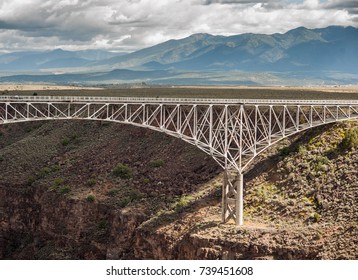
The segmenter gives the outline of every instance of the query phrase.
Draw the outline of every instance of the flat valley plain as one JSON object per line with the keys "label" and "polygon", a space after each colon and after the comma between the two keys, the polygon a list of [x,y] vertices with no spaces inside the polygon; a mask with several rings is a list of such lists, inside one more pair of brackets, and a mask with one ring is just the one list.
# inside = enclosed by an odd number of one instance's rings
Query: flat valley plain
{"label": "flat valley plain", "polygon": [[120,97],[139,97],[162,98],[215,98],[238,99],[281,99],[324,100],[358,100],[358,86],[350,87],[308,87],[310,88],[300,87],[219,87],[192,86],[152,87],[111,88],[99,88],[73,87],[29,85],[0,85],[0,95],[15,95],[62,96],[97,96]]}

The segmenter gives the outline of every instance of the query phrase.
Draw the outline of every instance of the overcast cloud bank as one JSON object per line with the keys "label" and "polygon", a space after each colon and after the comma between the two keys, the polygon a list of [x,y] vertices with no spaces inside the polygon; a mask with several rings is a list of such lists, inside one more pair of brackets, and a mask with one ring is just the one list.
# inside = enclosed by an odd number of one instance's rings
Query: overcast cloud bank
{"label": "overcast cloud bank", "polygon": [[70,50],[83,49],[109,49],[117,51],[133,51],[171,39],[183,38],[194,33],[208,33],[216,35],[231,35],[251,32],[268,34],[285,32],[296,27],[319,28],[331,25],[358,26],[358,2],[354,0],[328,0],[324,1],[314,0],[261,0],[162,0],[158,1],[146,0],[45,0],[0,0],[0,51],[61,48]]}

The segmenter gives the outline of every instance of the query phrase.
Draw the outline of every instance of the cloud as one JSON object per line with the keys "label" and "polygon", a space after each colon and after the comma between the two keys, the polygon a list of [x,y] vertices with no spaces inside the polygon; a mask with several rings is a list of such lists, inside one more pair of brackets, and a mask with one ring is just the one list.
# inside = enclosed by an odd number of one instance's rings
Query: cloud
{"label": "cloud", "polygon": [[252,4],[263,3],[276,2],[278,1],[262,0],[203,0],[203,5],[220,4],[234,4],[232,5],[239,4]]}
{"label": "cloud", "polygon": [[123,51],[128,51],[150,46],[171,39],[177,39],[196,33],[209,33],[217,35],[232,35],[250,32],[267,34],[286,31],[301,26],[305,26],[309,28],[324,27],[330,25],[358,25],[356,16],[357,12],[357,6],[356,1],[344,0],[328,0],[324,2],[317,0],[187,0],[163,0],[159,1],[147,0],[10,0],[1,0],[0,5],[0,50],[26,49],[30,48],[39,49],[44,48],[49,49],[60,47],[67,49],[105,48]]}
{"label": "cloud", "polygon": [[339,10],[344,10],[348,11],[351,14],[358,14],[358,2],[355,0],[331,0],[324,6],[328,9]]}

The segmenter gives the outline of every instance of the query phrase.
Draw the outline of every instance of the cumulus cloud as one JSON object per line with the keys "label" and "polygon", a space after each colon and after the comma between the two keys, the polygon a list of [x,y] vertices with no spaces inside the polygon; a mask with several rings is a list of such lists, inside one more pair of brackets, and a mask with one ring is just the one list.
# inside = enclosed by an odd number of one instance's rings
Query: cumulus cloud
{"label": "cumulus cloud", "polygon": [[181,38],[196,33],[209,33],[219,35],[231,35],[249,32],[262,33],[269,33],[284,32],[299,26],[305,26],[309,28],[322,27],[330,25],[358,25],[357,18],[357,1],[351,0],[329,0],[325,1],[313,0],[165,0],[158,1],[144,0],[0,0],[0,50],[6,50],[34,48],[50,49],[58,47],[69,49],[104,48],[122,51],[139,49],[171,39]]}

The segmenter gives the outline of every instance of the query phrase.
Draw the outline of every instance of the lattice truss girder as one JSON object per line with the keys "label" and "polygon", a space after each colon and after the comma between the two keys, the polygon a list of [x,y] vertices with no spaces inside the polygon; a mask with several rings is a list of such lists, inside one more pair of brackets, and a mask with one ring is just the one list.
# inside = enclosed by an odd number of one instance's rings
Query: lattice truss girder
{"label": "lattice truss girder", "polygon": [[153,129],[182,139],[198,147],[213,157],[225,170],[234,169],[241,174],[254,157],[268,147],[283,138],[308,128],[323,124],[342,120],[346,120],[358,117],[358,105],[354,104],[333,105],[315,104],[311,105],[257,104],[171,104],[161,103],[153,104],[124,102],[120,103],[90,102],[26,102],[15,101],[11,102],[0,102],[0,122],[8,122],[50,119],[80,119],[103,120],[132,124]]}

